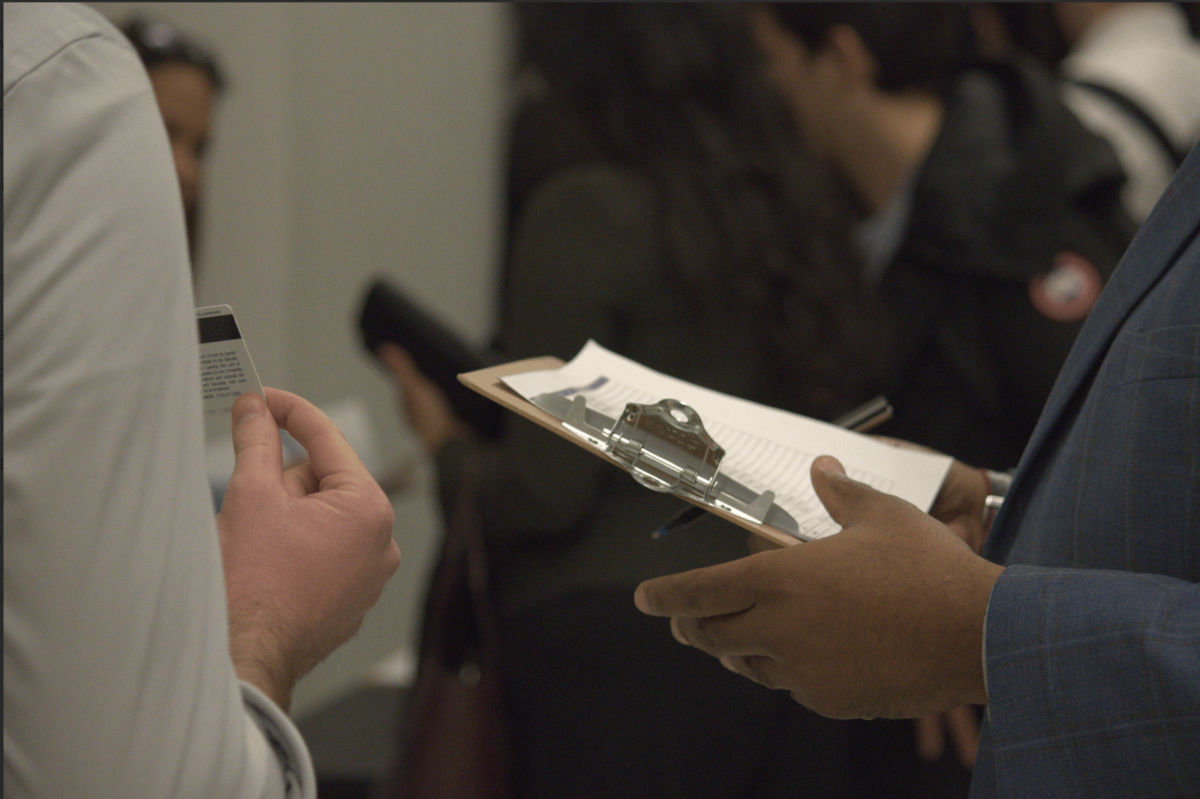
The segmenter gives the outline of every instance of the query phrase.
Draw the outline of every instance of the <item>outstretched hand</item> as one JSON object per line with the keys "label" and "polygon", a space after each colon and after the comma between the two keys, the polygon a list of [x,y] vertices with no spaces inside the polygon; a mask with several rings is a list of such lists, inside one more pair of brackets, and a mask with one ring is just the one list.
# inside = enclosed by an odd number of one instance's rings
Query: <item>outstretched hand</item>
{"label": "outstretched hand", "polygon": [[823,715],[837,718],[918,717],[967,703],[986,704],[982,659],[982,628],[990,590],[1003,569],[978,557],[946,526],[906,502],[848,478],[835,458],[823,457],[813,462],[813,489],[843,532],[817,541],[761,553],[724,564],[646,581],[635,592],[635,604],[647,614],[672,617],[672,630],[679,640],[720,658],[727,667],[769,687],[789,690],[797,701]]}
{"label": "outstretched hand", "polygon": [[[233,407],[233,439],[236,461],[218,518],[230,624],[231,653],[238,676],[262,689],[286,711],[295,681],[354,634],[398,565],[401,556],[392,535],[392,506],[338,428],[321,410],[294,394],[266,388],[269,407],[255,393],[242,396]],[[286,429],[306,450],[310,459],[284,472],[279,429]]]}

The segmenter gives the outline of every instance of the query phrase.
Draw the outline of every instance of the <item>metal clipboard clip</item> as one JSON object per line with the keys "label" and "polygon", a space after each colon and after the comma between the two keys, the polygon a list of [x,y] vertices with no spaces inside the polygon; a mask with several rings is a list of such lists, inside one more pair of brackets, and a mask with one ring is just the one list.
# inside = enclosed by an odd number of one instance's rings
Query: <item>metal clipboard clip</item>
{"label": "metal clipboard clip", "polygon": [[558,394],[540,394],[532,400],[533,404],[561,421],[566,430],[617,461],[640,484],[654,491],[672,493],[692,500],[704,506],[717,508],[757,524],[765,524],[798,538],[799,530],[797,521],[774,502],[774,491],[758,493],[720,473],[720,464],[726,453],[706,431],[698,413],[686,404],[674,399],[665,399],[653,404],[628,403],[619,419],[613,419],[588,408],[584,396],[576,395],[571,401]]}

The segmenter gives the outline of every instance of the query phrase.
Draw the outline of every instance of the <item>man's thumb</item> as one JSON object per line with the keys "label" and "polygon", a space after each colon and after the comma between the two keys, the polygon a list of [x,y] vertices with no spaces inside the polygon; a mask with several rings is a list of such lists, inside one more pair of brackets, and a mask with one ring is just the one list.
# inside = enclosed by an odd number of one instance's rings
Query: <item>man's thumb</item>
{"label": "man's thumb", "polygon": [[835,522],[845,527],[850,526],[865,510],[864,505],[874,491],[869,486],[849,478],[840,462],[832,456],[821,456],[814,460],[811,469],[811,476],[815,493]]}
{"label": "man's thumb", "polygon": [[240,396],[232,407],[232,436],[235,459],[235,472],[262,472],[277,475],[282,471],[282,448],[278,426],[261,395],[251,392]]}

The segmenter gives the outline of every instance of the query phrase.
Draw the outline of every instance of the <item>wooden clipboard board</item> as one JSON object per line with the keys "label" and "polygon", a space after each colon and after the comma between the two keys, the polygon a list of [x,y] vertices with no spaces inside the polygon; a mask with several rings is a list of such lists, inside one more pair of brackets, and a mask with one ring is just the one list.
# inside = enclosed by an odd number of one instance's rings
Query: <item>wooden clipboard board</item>
{"label": "wooden clipboard board", "polygon": [[[623,468],[615,459],[597,450],[565,430],[560,420],[537,407],[505,385],[500,379],[505,376],[560,368],[564,362],[552,355],[511,362],[458,375],[459,381],[471,389],[525,418],[570,441],[589,452],[608,461],[617,468]],[[682,495],[675,495],[682,501],[688,502],[762,537],[775,545],[788,546],[803,542],[766,524],[757,524],[716,507],[704,504]],[[659,520],[647,520],[649,527]]]}

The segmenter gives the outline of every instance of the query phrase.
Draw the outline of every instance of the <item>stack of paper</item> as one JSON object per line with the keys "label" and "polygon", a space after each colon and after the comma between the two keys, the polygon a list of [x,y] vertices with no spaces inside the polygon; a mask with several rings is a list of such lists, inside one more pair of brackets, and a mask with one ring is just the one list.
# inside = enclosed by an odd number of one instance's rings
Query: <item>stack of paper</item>
{"label": "stack of paper", "polygon": [[698,412],[707,431],[726,451],[720,472],[758,492],[774,490],[776,503],[798,520],[801,538],[813,540],[841,530],[815,496],[810,477],[810,465],[820,454],[838,457],[850,477],[900,497],[927,511],[935,498],[951,462],[950,457],[891,446],[876,439],[812,419],[716,392],[662,374],[611,352],[590,341],[572,361],[556,369],[504,376],[504,384],[528,400],[542,393],[558,393],[568,398],[582,394],[589,408],[616,419],[628,402],[653,403],[668,397],[686,403]]}

